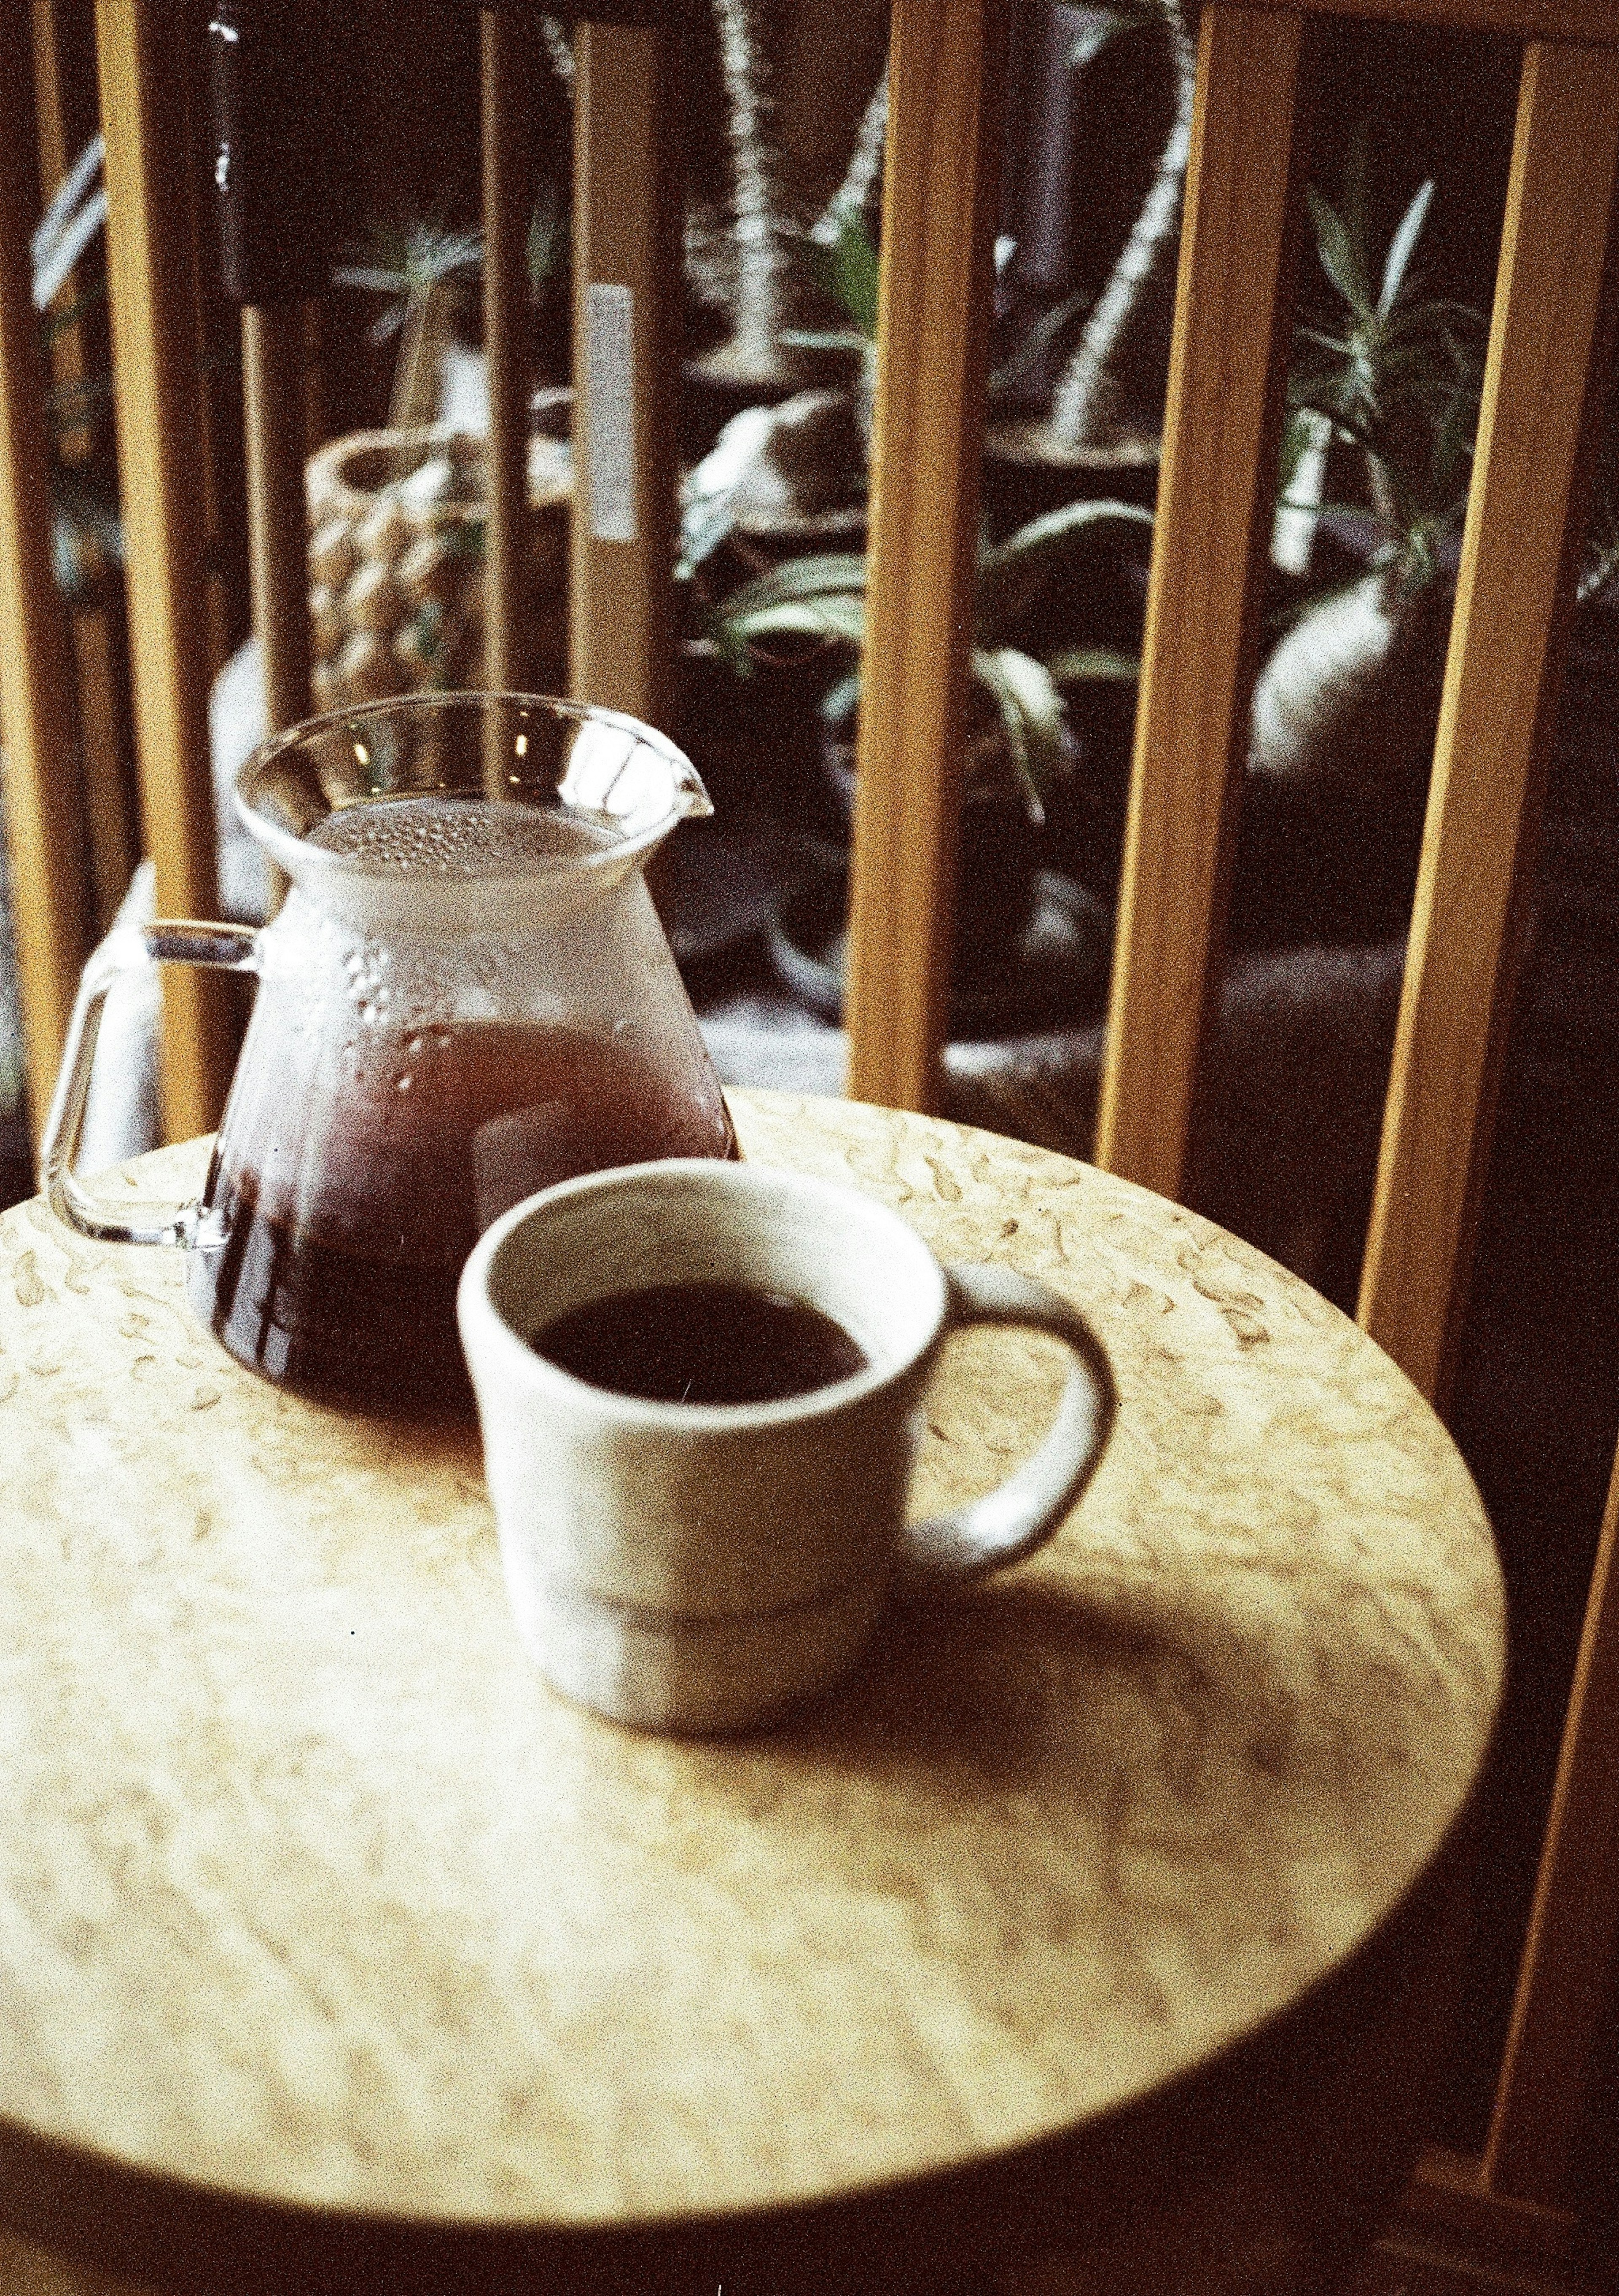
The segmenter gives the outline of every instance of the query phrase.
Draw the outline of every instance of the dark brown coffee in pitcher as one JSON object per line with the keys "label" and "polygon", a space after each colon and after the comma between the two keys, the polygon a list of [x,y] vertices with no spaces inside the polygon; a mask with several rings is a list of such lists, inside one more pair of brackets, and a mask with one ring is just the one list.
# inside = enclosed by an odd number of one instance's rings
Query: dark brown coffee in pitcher
{"label": "dark brown coffee in pitcher", "polygon": [[718,1095],[694,1094],[673,1081],[633,1046],[571,1030],[485,1024],[422,1032],[415,1050],[375,1095],[357,1083],[324,1144],[325,1180],[308,1204],[250,1163],[227,1170],[218,1153],[204,1199],[223,1215],[223,1246],[193,1251],[188,1281],[193,1305],[237,1360],[303,1392],[387,1414],[465,1414],[473,1407],[453,1313],[459,1271],[483,1226],[522,1196],[576,1174],[667,1156],[735,1156],[735,1136]]}
{"label": "dark brown coffee in pitcher", "polygon": [[172,960],[228,965],[258,976],[254,1006],[201,1200],[140,1224],[113,1220],[78,1186],[70,1165],[103,985],[92,981],[76,1027],[48,1169],[55,1208],[87,1233],[125,1241],[185,1243],[193,1308],[236,1359],[275,1382],[358,1408],[423,1416],[472,1409],[454,1314],[459,1270],[481,1231],[514,1203],[556,1181],[619,1165],[672,1157],[735,1157],[737,1148],[724,1100],[641,872],[678,818],[711,809],[689,762],[661,735],[625,717],[537,696],[417,694],[313,721],[263,745],[238,779],[238,808],[292,888],[268,926],[158,925],[121,951],[119,964]]}

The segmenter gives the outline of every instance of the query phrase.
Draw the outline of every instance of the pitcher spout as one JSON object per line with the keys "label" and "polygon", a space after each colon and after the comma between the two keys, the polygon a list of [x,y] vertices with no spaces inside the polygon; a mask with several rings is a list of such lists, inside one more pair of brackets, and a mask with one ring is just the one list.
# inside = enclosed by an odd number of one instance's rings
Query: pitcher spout
{"label": "pitcher spout", "polygon": [[557,795],[563,804],[612,820],[623,836],[650,844],[657,842],[683,818],[705,818],[715,810],[703,781],[692,763],[675,744],[637,720],[612,711],[596,710],[579,722]]}

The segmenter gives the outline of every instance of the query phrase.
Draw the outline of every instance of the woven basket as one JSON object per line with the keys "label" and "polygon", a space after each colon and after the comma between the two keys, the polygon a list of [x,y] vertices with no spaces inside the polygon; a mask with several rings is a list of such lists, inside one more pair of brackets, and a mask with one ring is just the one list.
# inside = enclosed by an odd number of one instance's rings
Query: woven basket
{"label": "woven basket", "polygon": [[[475,685],[482,681],[483,578],[487,515],[484,440],[469,433],[432,425],[419,430],[361,431],[331,440],[307,464],[312,701],[323,711],[409,691]],[[571,455],[565,442],[537,435],[528,447],[529,547],[524,576],[535,621],[534,681],[539,691],[559,691],[565,681]]]}

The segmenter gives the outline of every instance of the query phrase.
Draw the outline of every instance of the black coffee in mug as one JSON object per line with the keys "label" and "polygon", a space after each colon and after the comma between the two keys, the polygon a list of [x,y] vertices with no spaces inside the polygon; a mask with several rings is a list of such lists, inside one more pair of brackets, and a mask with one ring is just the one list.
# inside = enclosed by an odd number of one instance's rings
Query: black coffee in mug
{"label": "black coffee in mug", "polygon": [[651,1400],[715,1406],[768,1402],[805,1394],[851,1377],[868,1365],[865,1349],[838,1322],[807,1302],[777,1292],[729,1282],[694,1282],[658,1285],[612,1294],[568,1311],[527,1335],[535,1350],[566,1372],[600,1389]]}

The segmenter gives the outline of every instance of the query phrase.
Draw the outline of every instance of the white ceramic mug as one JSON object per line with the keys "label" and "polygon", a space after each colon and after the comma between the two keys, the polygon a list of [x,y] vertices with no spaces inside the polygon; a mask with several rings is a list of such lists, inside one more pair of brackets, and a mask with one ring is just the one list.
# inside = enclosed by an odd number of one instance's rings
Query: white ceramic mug
{"label": "white ceramic mug", "polygon": [[[874,1200],[833,1183],[752,1165],[691,1160],[628,1167],[564,1182],[518,1205],[487,1231],[466,1263],[457,1296],[460,1329],[477,1400],[507,1585],[522,1637],[553,1685],[578,1702],[644,1729],[693,1732],[743,1729],[834,1683],[867,1644],[892,1580],[959,1580],[1020,1559],[1049,1537],[1094,1470],[1114,1417],[1114,1393],[1104,1350],[1079,1313],[1048,1286],[996,1266],[941,1266],[908,1222]],[[866,1353],[866,1367],[834,1383],[768,1402],[714,1405],[652,1401],[586,1382],[537,1352],[530,1335],[577,1308],[653,1285],[736,1283],[809,1303],[842,1326]],[[1074,1358],[1055,1423],[1037,1450],[999,1488],[953,1513],[908,1525],[907,1501],[925,1390],[938,1346],[949,1328],[982,1321],[1040,1326],[1065,1341]]]}

